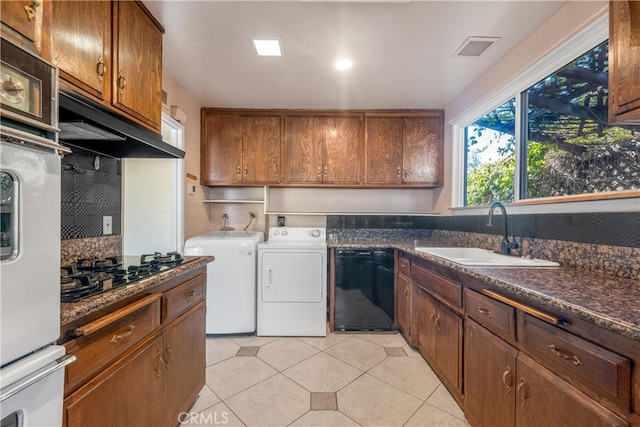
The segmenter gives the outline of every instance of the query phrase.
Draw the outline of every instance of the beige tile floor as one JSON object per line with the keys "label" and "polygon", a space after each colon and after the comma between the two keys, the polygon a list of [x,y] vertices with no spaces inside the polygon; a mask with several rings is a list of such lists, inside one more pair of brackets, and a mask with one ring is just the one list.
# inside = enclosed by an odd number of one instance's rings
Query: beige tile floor
{"label": "beige tile floor", "polygon": [[255,337],[207,337],[207,359],[206,384],[190,412],[182,415],[183,425],[232,426],[468,426],[463,412],[421,356],[398,334],[328,334],[327,338]]}

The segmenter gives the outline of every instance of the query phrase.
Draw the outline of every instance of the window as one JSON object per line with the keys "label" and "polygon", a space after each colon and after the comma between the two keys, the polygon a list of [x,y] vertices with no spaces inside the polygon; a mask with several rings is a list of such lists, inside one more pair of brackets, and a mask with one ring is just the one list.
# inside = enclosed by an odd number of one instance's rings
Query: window
{"label": "window", "polygon": [[[465,128],[465,205],[472,206],[484,205],[496,200],[506,201],[640,189],[640,126],[612,126],[607,122],[608,98],[608,42],[604,42],[579,57],[518,94],[519,103],[513,98],[477,120]],[[523,129],[518,134],[515,129]]]}

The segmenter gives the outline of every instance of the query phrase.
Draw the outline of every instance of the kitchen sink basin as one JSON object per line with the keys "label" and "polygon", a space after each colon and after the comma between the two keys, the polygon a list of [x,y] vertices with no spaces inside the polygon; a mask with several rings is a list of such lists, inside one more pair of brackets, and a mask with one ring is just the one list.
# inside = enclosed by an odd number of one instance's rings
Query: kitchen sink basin
{"label": "kitchen sink basin", "polygon": [[470,266],[503,267],[550,267],[559,266],[558,263],[541,259],[523,258],[499,254],[487,249],[462,247],[458,248],[454,247],[415,247],[416,250],[422,252],[448,260],[461,265]]}

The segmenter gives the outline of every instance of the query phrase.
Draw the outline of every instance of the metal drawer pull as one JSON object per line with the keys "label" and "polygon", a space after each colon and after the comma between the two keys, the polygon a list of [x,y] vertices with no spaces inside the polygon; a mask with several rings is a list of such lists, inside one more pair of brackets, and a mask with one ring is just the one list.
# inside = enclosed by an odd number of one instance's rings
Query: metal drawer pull
{"label": "metal drawer pull", "polygon": [[508,394],[509,394],[511,390],[512,378],[510,374],[512,369],[508,365],[506,369],[503,373],[502,377],[502,381],[505,386],[507,393]]}
{"label": "metal drawer pull", "polygon": [[27,15],[28,20],[31,21],[36,18],[36,9],[42,4],[42,0],[33,0],[31,4],[29,5],[24,5],[24,9]]}
{"label": "metal drawer pull", "polygon": [[186,299],[187,299],[194,296],[195,292],[193,289],[189,291],[184,293],[183,298]]}
{"label": "metal drawer pull", "polygon": [[528,306],[515,301],[489,289],[483,289],[482,293],[499,301],[509,305],[548,323],[555,325],[565,325],[569,323],[566,320],[543,312]]}
{"label": "metal drawer pull", "polygon": [[408,290],[409,289],[405,288],[403,294],[404,292],[404,296],[407,297],[408,297]]}
{"label": "metal drawer pull", "polygon": [[161,355],[160,350],[157,350],[156,359],[157,359],[156,378],[159,379],[160,379],[161,375],[161,369],[163,361]]}
{"label": "metal drawer pull", "polygon": [[[169,344],[167,347],[165,350],[165,358],[164,362],[166,369],[169,369],[170,365],[173,360],[173,353]],[[166,357],[166,355],[168,352],[168,357]]]}
{"label": "metal drawer pull", "polygon": [[438,315],[435,320],[434,322],[435,324],[436,330],[439,331],[440,329],[440,315]]}
{"label": "metal drawer pull", "polygon": [[526,402],[527,397],[526,384],[526,379],[523,374],[520,382],[517,387],[517,393],[520,397],[521,406],[524,407]]}
{"label": "metal drawer pull", "polygon": [[491,318],[494,316],[492,312],[490,310],[483,308],[482,308],[478,306],[477,309],[478,312],[482,314]]}
{"label": "metal drawer pull", "polygon": [[554,344],[549,344],[547,347],[550,349],[553,354],[565,360],[570,360],[573,364],[577,366],[584,365],[584,363],[575,355],[570,355],[565,353],[560,350],[558,350]]}
{"label": "metal drawer pull", "polygon": [[115,334],[110,341],[112,343],[116,343],[131,335],[135,329],[135,325],[130,325],[127,331],[121,334]]}

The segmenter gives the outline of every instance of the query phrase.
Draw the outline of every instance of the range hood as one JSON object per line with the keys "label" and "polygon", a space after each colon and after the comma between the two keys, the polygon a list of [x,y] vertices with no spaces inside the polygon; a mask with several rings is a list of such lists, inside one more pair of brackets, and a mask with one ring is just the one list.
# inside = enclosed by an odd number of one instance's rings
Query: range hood
{"label": "range hood", "polygon": [[130,120],[79,94],[68,92],[59,92],[59,142],[63,145],[79,148],[115,158],[184,158],[185,152],[163,141],[161,135],[154,132]]}

